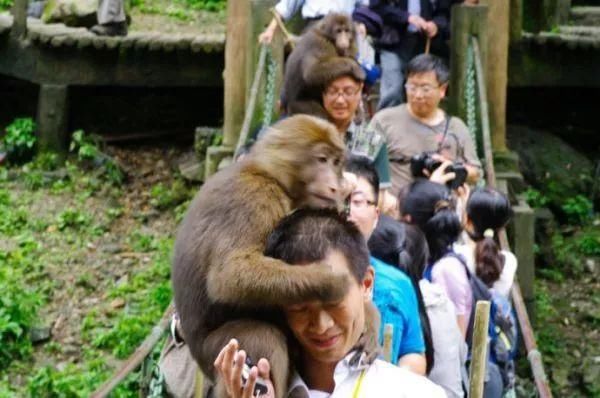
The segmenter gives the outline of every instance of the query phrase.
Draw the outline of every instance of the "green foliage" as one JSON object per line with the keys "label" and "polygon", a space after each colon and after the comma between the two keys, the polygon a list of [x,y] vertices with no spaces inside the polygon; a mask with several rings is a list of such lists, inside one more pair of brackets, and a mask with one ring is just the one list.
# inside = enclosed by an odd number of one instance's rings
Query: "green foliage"
{"label": "green foliage", "polygon": [[33,160],[30,164],[30,167],[35,170],[48,171],[54,171],[59,167],[60,163],[60,158],[58,154],[53,152],[44,152],[38,154]]}
{"label": "green foliage", "polygon": [[79,162],[85,167],[90,170],[94,170],[97,175],[102,177],[106,180],[116,185],[121,184],[125,177],[122,169],[115,160],[100,150],[99,145],[99,141],[96,136],[86,135],[83,130],[78,130],[73,133],[69,151],[76,153]]}
{"label": "green foliage", "polygon": [[23,266],[23,257],[27,256],[34,247],[25,245],[11,252],[0,251],[0,369],[5,368],[13,359],[25,358],[31,354],[32,348],[27,332],[37,318],[37,311],[41,303],[41,297],[27,286],[26,270]]}
{"label": "green foliage", "polygon": [[546,286],[540,283],[536,283],[535,288],[536,292],[535,297],[535,301],[537,321],[538,325],[545,325],[546,327],[536,328],[538,345],[543,351],[543,353],[546,357],[546,361],[551,362],[561,357],[561,355],[566,354],[564,340],[560,336],[557,329],[551,326],[556,320],[558,313],[555,306],[552,302],[549,292]]}
{"label": "green foliage", "polygon": [[184,4],[194,9],[198,10],[217,11],[224,10],[226,6],[226,0],[181,0]]}
{"label": "green foliage", "polygon": [[575,224],[584,224],[587,220],[591,218],[592,213],[593,209],[593,204],[589,199],[582,195],[578,195],[567,199],[561,207],[566,215],[569,222]]}
{"label": "green foliage", "polygon": [[10,9],[13,5],[13,0],[0,0],[0,11],[2,10],[6,10]]}
{"label": "green foliage", "polygon": [[125,309],[117,314],[113,326],[106,330],[97,332],[98,322],[97,313],[84,319],[84,335],[91,338],[93,347],[103,349],[110,349],[117,358],[124,358],[130,355],[141,342],[146,337],[171,301],[170,270],[170,256],[173,242],[169,240],[161,240],[156,243],[157,253],[152,257],[153,265],[148,269],[135,275],[131,280],[110,290],[108,296],[112,298],[123,298],[127,304]]}
{"label": "green foliage", "polygon": [[32,158],[37,140],[35,133],[36,125],[32,118],[16,118],[10,125],[6,127],[6,134],[3,139],[2,143],[5,150],[10,161],[17,163],[26,161]]}
{"label": "green foliage", "polygon": [[578,241],[577,245],[580,252],[586,255],[591,256],[600,256],[600,231],[596,230],[595,229],[595,233],[593,232],[583,235]]}
{"label": "green foliage", "polygon": [[194,11],[210,11],[214,12],[226,10],[226,0],[176,0],[166,4],[151,0],[132,0],[131,4],[132,8],[136,8],[141,12],[147,14],[155,14],[168,16],[168,17],[183,21],[190,21],[196,18]]}
{"label": "green foliage", "polygon": [[160,183],[152,187],[151,192],[151,198],[150,203],[158,209],[162,210],[174,207],[188,200],[191,196],[191,192],[186,186],[184,181],[180,180],[175,180],[170,187],[165,186],[164,184]]}
{"label": "green foliage", "polygon": [[534,208],[539,208],[547,206],[550,200],[538,190],[530,187],[524,192],[527,203]]}
{"label": "green foliage", "polygon": [[157,243],[153,236],[151,235],[144,234],[138,231],[134,231],[129,238],[129,243],[133,250],[137,252],[148,252],[153,251],[157,249]]}
{"label": "green foliage", "polygon": [[82,213],[78,210],[74,209],[66,209],[57,216],[56,221],[58,229],[62,231],[68,228],[71,228],[77,230],[90,224],[91,218],[86,214]]}

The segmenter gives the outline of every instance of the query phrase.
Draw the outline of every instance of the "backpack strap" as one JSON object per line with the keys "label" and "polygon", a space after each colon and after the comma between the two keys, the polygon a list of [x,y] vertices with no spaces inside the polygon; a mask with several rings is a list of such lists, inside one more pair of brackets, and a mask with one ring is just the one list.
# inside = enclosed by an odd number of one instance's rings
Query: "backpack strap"
{"label": "backpack strap", "polygon": [[[482,300],[492,302],[492,295],[490,291],[483,281],[478,277],[470,272],[465,257],[453,251],[449,251],[444,257],[452,257],[457,259],[463,266],[467,275],[472,292],[472,304],[466,336],[466,342],[470,348],[472,345],[472,341],[474,326],[475,310],[477,301]],[[491,318],[489,322],[492,322]]]}

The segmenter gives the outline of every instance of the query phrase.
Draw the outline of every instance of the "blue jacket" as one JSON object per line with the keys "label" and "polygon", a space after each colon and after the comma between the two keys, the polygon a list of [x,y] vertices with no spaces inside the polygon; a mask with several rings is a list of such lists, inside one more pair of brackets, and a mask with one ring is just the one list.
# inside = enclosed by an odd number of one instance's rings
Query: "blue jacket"
{"label": "blue jacket", "polygon": [[416,294],[413,286],[408,276],[398,269],[371,256],[371,264],[375,271],[375,279],[373,297],[374,302],[381,314],[380,341],[383,345],[383,332],[386,324],[393,324],[392,353],[392,360],[395,364],[400,356],[411,353],[424,353],[425,347],[420,321]]}

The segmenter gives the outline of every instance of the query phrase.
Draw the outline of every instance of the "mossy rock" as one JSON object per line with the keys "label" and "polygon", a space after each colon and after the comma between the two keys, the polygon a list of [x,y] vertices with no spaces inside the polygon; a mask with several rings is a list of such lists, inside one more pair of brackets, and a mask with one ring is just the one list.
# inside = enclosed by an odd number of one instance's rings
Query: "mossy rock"
{"label": "mossy rock", "polygon": [[[77,27],[91,27],[97,23],[97,11],[100,0],[48,0],[44,8],[41,18],[45,23],[63,23],[68,26]],[[129,0],[124,0],[125,12],[129,15]]]}
{"label": "mossy rock", "polygon": [[520,169],[526,181],[545,195],[549,200],[549,206],[554,210],[560,210],[566,199],[580,194],[590,198],[592,186],[594,169],[593,164],[587,157],[576,150],[560,138],[546,131],[536,130],[522,126],[510,125],[507,130],[507,135],[510,148],[518,153]]}
{"label": "mossy rock", "polygon": [[46,23],[63,23],[68,26],[76,26],[91,27],[97,22],[96,16],[99,0],[50,0],[46,3],[41,19]]}

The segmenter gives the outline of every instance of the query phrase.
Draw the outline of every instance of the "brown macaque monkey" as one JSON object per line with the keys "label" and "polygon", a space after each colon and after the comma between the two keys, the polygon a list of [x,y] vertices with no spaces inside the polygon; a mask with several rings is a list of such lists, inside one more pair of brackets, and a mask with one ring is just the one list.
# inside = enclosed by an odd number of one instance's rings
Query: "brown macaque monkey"
{"label": "brown macaque monkey", "polygon": [[[334,126],[323,120],[305,115],[297,115],[278,122],[256,143],[247,157],[219,172],[205,182],[191,204],[179,228],[175,244],[172,274],[175,304],[180,316],[183,336],[202,371],[214,381],[213,363],[220,351],[232,338],[236,338],[252,360],[267,358],[271,364],[271,376],[278,398],[286,392],[290,366],[286,338],[277,322],[284,322],[279,310],[280,306],[310,300],[337,300],[345,295],[348,287],[347,276],[333,273],[326,264],[313,264],[301,267],[292,267],[281,261],[263,255],[267,236],[283,217],[298,207],[336,207],[342,200],[342,168],[344,161],[344,142]],[[217,379],[217,395],[222,392]]]}
{"label": "brown macaque monkey", "polygon": [[327,119],[327,114],[321,103],[322,99],[322,93],[328,83],[334,78],[343,75],[349,75],[361,81],[365,78],[364,72],[355,59],[357,52],[355,36],[355,29],[351,19],[347,14],[331,13],[322,19],[319,23],[302,35],[299,41],[286,62],[282,95],[282,107],[288,115],[303,113],[310,114]]}

